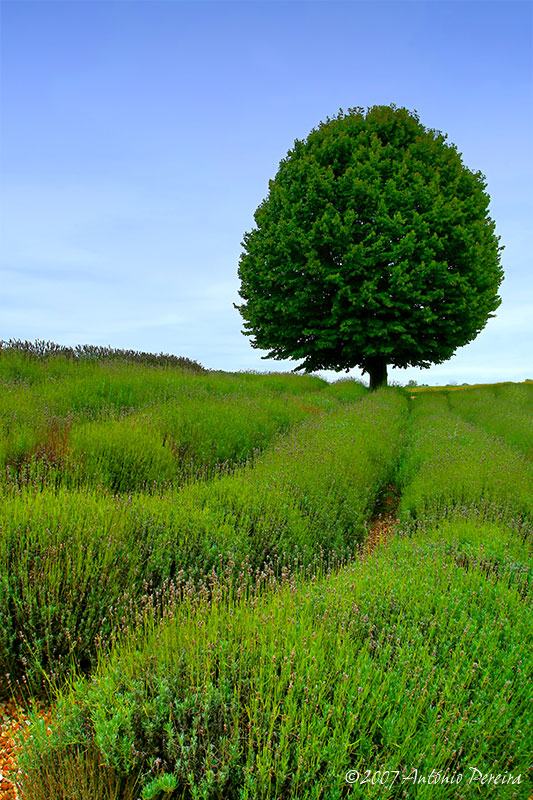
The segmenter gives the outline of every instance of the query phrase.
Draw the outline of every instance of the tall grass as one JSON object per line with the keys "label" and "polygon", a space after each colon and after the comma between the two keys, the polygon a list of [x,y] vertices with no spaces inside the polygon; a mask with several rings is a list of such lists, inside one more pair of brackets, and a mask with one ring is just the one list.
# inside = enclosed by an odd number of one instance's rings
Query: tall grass
{"label": "tall grass", "polygon": [[[0,357],[0,464],[3,481],[25,483],[35,478],[56,485],[101,487],[111,491],[131,491],[161,485],[180,485],[185,479],[205,477],[224,464],[229,467],[246,460],[293,425],[340,404],[350,395],[352,400],[360,399],[363,388],[352,389],[341,398],[320,379],[309,376],[280,375],[196,374],[172,367],[160,367],[120,361],[75,360],[59,356],[43,360],[7,351]],[[1,380],[8,370],[16,370],[17,380]],[[31,369],[31,383],[24,369]]]}
{"label": "tall grass", "polygon": [[[531,630],[533,510],[533,473],[527,450],[528,390],[505,385],[454,392],[419,392],[411,402],[403,392],[389,389],[372,395],[352,380],[329,385],[314,376],[233,374],[182,370],[175,363],[50,351],[26,352],[22,345],[0,351],[0,463],[4,465],[0,511],[0,672],[10,676],[0,692],[56,693],[57,701],[50,731],[36,718],[19,764],[22,800],[160,800],[167,796],[192,800],[338,800],[349,796],[457,800],[479,796],[523,800],[533,791],[530,763],[531,724],[527,712],[533,662],[528,636]],[[370,555],[358,549],[389,483],[401,490],[398,534]],[[503,784],[481,785],[476,776],[503,774]],[[344,780],[347,771],[360,775],[353,787]]]}
{"label": "tall grass", "polygon": [[229,469],[254,457],[279,435],[286,433],[290,428],[327,409],[326,398],[308,398],[304,404],[299,397],[268,394],[258,398],[246,396],[205,396],[181,396],[172,402],[154,404],[140,411],[123,417],[84,422],[72,427],[69,439],[70,449],[65,467],[65,479],[69,485],[89,483],[104,487],[114,492],[129,492],[153,487],[178,486],[193,479],[212,477],[220,468]]}
{"label": "tall grass", "polygon": [[449,410],[446,394],[420,393],[413,403],[410,425],[409,447],[405,450],[398,478],[401,488],[400,516],[404,519],[429,516],[436,517],[457,513],[462,514],[467,510],[476,510],[489,518],[512,519],[518,524],[525,520],[533,522],[533,466],[522,452],[471,423],[465,421]]}
{"label": "tall grass", "polygon": [[0,357],[11,366],[15,364],[44,363],[48,365],[69,362],[86,362],[119,361],[123,363],[153,365],[166,367],[170,366],[195,372],[200,372],[204,371],[203,367],[197,362],[187,358],[163,353],[156,354],[139,351],[119,349],[105,346],[81,345],[74,347],[64,346],[54,342],[41,340],[33,341],[14,339],[8,341],[0,340]]}
{"label": "tall grass", "polygon": [[265,569],[280,576],[283,570],[349,557],[361,539],[376,499],[394,470],[405,427],[407,403],[399,392],[385,392],[325,415],[319,415],[269,449],[252,464],[208,482],[187,485],[181,491],[113,497],[96,490],[75,491],[32,484],[6,492],[0,513],[0,669],[35,692],[43,691],[43,681],[60,680],[76,665],[89,668],[98,642],[108,644],[114,632],[132,625],[146,606],[161,608],[179,593],[188,581],[199,582],[210,573],[231,584],[248,574],[250,583]]}
{"label": "tall grass", "polygon": [[448,397],[450,408],[464,419],[503,439],[526,454],[529,459],[533,459],[533,384],[524,383],[522,384],[502,384],[469,389],[462,392],[449,392]]}
{"label": "tall grass", "polygon": [[[428,800],[472,797],[527,798],[533,786],[529,773],[531,724],[526,708],[533,662],[529,645],[531,584],[515,567],[527,557],[526,546],[497,525],[472,526],[455,524],[419,532],[415,538],[398,537],[369,558],[346,567],[337,574],[255,597],[252,604],[230,600],[224,595],[205,603],[187,595],[162,624],[148,623],[145,633],[124,641],[90,681],[76,682],[60,696],[50,732],[37,722],[21,762],[22,800],[44,800],[52,795],[59,800],[73,798],[65,775],[93,776],[90,792],[77,792],[79,800],[97,800],[113,796],[96,786],[105,779],[123,787],[138,786],[142,798],[267,799],[367,797]],[[476,774],[505,775],[505,784],[483,786],[471,780]],[[349,788],[345,776],[350,769],[369,781]],[[439,776],[439,784],[428,782],[432,774]],[[487,562],[487,548],[497,554]]]}

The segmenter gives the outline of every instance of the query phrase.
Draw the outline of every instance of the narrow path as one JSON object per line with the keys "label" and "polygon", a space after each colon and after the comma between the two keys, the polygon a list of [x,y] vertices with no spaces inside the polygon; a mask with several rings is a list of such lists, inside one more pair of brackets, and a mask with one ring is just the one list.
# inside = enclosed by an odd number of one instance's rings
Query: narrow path
{"label": "narrow path", "polygon": [[363,558],[374,552],[375,548],[381,545],[389,539],[394,533],[398,524],[397,514],[399,502],[399,493],[397,487],[390,483],[384,490],[376,510],[376,514],[370,522],[367,536],[363,545],[362,552]]}
{"label": "narrow path", "polygon": [[[16,738],[21,730],[25,730],[29,724],[29,718],[28,707],[13,700],[0,702],[0,800],[18,800],[19,795],[14,783],[9,779],[17,769],[16,748]],[[39,704],[38,709],[46,723],[49,721],[50,713],[49,705]]]}
{"label": "narrow path", "polygon": [[14,737],[18,732],[26,723],[21,709],[12,701],[0,703],[0,800],[16,800],[18,796],[15,786],[6,776],[11,775],[16,768],[15,747],[15,741]]}

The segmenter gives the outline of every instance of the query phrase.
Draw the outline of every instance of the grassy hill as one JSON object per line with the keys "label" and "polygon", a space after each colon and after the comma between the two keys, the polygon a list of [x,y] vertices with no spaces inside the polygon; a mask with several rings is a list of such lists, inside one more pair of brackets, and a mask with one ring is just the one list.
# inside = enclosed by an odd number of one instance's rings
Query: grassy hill
{"label": "grassy hill", "polygon": [[[19,755],[20,796],[28,800],[95,800],[117,798],[327,798],[528,798],[531,791],[531,678],[533,494],[533,384],[498,384],[453,390],[385,389],[372,394],[353,380],[329,384],[313,376],[212,373],[191,362],[115,352],[69,351],[14,343],[0,350],[0,663],[2,696],[53,697],[50,727],[37,715]],[[389,518],[387,541],[372,549],[363,545],[386,507]]]}

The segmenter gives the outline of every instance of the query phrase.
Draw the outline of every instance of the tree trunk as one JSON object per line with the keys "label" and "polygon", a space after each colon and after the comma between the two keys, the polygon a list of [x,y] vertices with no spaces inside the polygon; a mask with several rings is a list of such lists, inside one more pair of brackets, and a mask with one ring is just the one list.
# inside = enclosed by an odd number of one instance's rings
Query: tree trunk
{"label": "tree trunk", "polygon": [[387,385],[387,364],[384,359],[378,357],[371,359],[367,362],[365,371],[369,374],[370,380],[370,390],[374,391],[379,387]]}

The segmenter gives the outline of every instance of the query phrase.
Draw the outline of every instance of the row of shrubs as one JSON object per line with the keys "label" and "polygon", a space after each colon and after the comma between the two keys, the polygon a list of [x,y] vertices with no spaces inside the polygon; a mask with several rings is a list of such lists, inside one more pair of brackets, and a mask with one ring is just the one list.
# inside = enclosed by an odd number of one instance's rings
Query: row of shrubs
{"label": "row of shrubs", "polygon": [[[75,681],[60,693],[50,730],[38,721],[20,759],[22,800],[98,800],[176,797],[210,800],[375,797],[457,800],[480,794],[506,799],[528,797],[533,789],[527,704],[533,660],[527,637],[531,629],[533,510],[531,506],[531,464],[522,453],[451,412],[445,395],[417,396],[407,423],[405,396],[389,389],[353,407],[320,417],[269,448],[254,464],[211,482],[188,486],[177,495],[147,496],[112,501],[126,520],[138,520],[136,541],[150,543],[142,562],[148,566],[140,602],[114,603],[116,649],[102,641],[102,661],[90,680]],[[360,559],[354,551],[384,485],[394,479],[401,488],[400,529],[386,546]],[[112,553],[107,507],[94,523]],[[101,565],[103,575],[113,574],[134,545],[131,536],[116,562]],[[9,514],[24,531],[29,524],[19,504]],[[335,554],[349,563],[329,573],[327,556]],[[496,785],[480,785],[482,775],[501,775]],[[28,516],[37,517],[36,496],[28,502]],[[56,493],[60,515],[69,498]],[[179,560],[172,555],[178,539],[182,546]]]}
{"label": "row of shrubs", "polygon": [[[533,520],[533,465],[523,452],[501,438],[489,434],[484,428],[465,420],[449,409],[447,394],[437,392],[418,395],[412,402],[409,439],[411,445],[405,451],[398,477],[401,492],[400,513],[403,519],[445,516],[470,510],[483,514],[486,518],[512,520],[519,526],[523,520]],[[493,404],[494,416],[505,416],[506,404],[504,400]]]}
{"label": "row of shrubs", "polygon": [[[208,800],[280,800],[358,797],[458,800],[466,797],[527,798],[532,790],[528,704],[533,657],[529,646],[531,587],[515,569],[528,558],[525,544],[501,525],[458,521],[418,530],[416,537],[398,536],[389,545],[331,575],[258,595],[250,603],[223,595],[203,603],[188,596],[175,606],[171,616],[123,642],[90,680],[75,682],[58,700],[50,729],[38,720],[20,762],[23,800],[84,800],[188,798]],[[482,776],[499,776],[498,785],[479,785]]]}
{"label": "row of shrubs", "polygon": [[402,440],[407,412],[407,399],[398,392],[385,392],[313,418],[266,450],[254,463],[214,479],[155,494],[139,493],[118,497],[90,489],[76,490],[32,484],[6,492],[0,511],[0,669],[38,694],[47,680],[62,680],[72,667],[91,668],[97,645],[108,646],[113,636],[130,627],[147,608],[164,608],[210,573],[214,580],[233,584],[246,573],[248,583],[254,583],[256,574],[280,576],[284,569],[318,565],[349,556],[363,535],[365,526],[383,486],[390,480]]}
{"label": "row of shrubs", "polygon": [[191,478],[205,477],[222,468],[229,468],[252,457],[274,438],[296,424],[344,403],[360,399],[367,391],[362,385],[352,381],[331,385],[313,376],[275,375],[191,375],[179,370],[162,371],[139,365],[106,366],[99,363],[77,364],[75,369],[43,379],[43,365],[38,363],[33,382],[7,381],[0,388],[0,462],[2,482],[22,484],[34,481],[71,487],[91,486],[114,492],[126,492],[180,485]]}
{"label": "row of shrubs", "polygon": [[533,459],[533,382],[517,384],[498,384],[470,389],[463,392],[450,392],[447,397],[450,408],[464,419],[481,427],[491,434],[499,437],[521,450],[529,459]]}
{"label": "row of shrubs", "polygon": [[37,425],[25,420],[9,425],[0,446],[0,457],[5,465],[4,476],[8,483],[47,482],[56,486],[79,487],[90,486],[115,493],[178,487],[188,480],[211,476],[217,470],[228,469],[253,457],[274,439],[313,414],[318,414],[335,405],[335,401],[322,397],[309,399],[305,405],[295,396],[267,395],[257,400],[244,395],[231,397],[212,396],[205,392],[194,395],[180,393],[170,401],[155,403],[138,411],[106,414],[96,419],[47,416]]}
{"label": "row of shrubs", "polygon": [[43,360],[60,357],[64,359],[76,360],[107,361],[119,361],[131,364],[139,364],[163,367],[176,367],[180,369],[196,372],[205,372],[204,367],[197,362],[188,358],[165,353],[156,354],[148,352],[85,344],[73,347],[61,345],[52,341],[38,340],[32,341],[16,339],[0,340],[0,358],[7,355],[18,354],[26,358]]}

